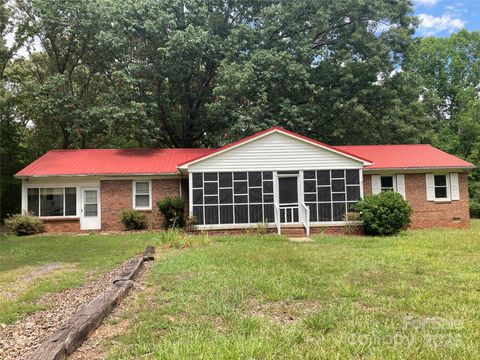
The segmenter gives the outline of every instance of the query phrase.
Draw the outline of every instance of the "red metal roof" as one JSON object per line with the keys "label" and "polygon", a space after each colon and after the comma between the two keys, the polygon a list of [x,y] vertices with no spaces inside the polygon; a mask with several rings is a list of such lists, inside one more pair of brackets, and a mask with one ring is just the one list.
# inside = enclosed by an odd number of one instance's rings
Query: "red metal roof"
{"label": "red metal roof", "polygon": [[177,167],[238,145],[272,131],[279,131],[361,160],[373,163],[365,169],[399,169],[432,168],[475,168],[473,164],[446,153],[430,145],[391,145],[331,146],[278,127],[274,127],[258,133],[246,138],[217,149],[192,148],[186,149],[91,149],[69,150],[51,150],[16,174],[20,177],[37,176],[100,175],[164,174],[174,174],[178,173]]}
{"label": "red metal roof", "polygon": [[335,148],[369,159],[374,164],[364,168],[366,169],[405,169],[428,168],[474,168],[474,165],[466,161],[438,149],[428,144],[412,144],[408,145],[369,145],[347,146],[336,146]]}
{"label": "red metal roof", "polygon": [[215,149],[193,148],[188,149],[130,149],[126,150],[116,149],[91,149],[69,150],[51,150],[16,174],[16,176],[45,176],[68,175],[107,175],[138,174],[177,174],[177,164],[199,156],[204,156],[212,152]]}

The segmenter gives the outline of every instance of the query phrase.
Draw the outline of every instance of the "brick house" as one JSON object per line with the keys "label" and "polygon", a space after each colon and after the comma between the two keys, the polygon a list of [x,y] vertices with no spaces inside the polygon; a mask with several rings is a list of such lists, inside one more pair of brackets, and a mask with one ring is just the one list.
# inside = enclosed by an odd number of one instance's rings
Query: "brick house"
{"label": "brick house", "polygon": [[133,208],[146,212],[150,228],[161,228],[163,219],[156,205],[156,201],[169,197],[179,196],[184,198],[189,213],[195,216],[198,230],[240,232],[264,222],[272,231],[296,233],[341,232],[345,215],[353,205],[365,195],[390,190],[400,193],[414,208],[411,228],[446,227],[468,227],[470,222],[468,196],[468,172],[475,166],[429,145],[395,145],[331,146],[278,127],[274,127],[218,149],[141,149],[131,150],[109,149],[51,150],[15,175],[22,180],[22,210],[44,218],[47,232],[71,232],[101,230],[123,230],[119,214],[122,209]]}

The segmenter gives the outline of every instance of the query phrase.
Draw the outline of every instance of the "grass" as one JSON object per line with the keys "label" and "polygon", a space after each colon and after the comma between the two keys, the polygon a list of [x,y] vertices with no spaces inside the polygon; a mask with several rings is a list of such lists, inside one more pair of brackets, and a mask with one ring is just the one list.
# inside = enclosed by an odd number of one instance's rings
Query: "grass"
{"label": "grass", "polygon": [[40,236],[18,237],[1,235],[0,240],[0,323],[9,324],[24,316],[42,308],[34,302],[46,293],[57,292],[70,288],[80,286],[86,281],[94,278],[144,250],[146,245],[153,243],[156,237],[154,233],[139,233],[126,235],[103,235],[93,234],[82,236]]}
{"label": "grass", "polygon": [[475,359],[480,357],[480,221],[473,221],[471,230],[446,230],[410,231],[391,238],[341,237],[317,236],[312,243],[293,243],[276,236],[249,236],[219,238],[212,242],[199,241],[203,246],[174,246],[163,252],[149,275],[149,286],[125,315],[125,321],[129,321],[129,332],[114,339],[110,353],[111,359],[180,359],[191,358],[214,359],[330,359],[335,358],[402,359],[407,358],[430,359]]}

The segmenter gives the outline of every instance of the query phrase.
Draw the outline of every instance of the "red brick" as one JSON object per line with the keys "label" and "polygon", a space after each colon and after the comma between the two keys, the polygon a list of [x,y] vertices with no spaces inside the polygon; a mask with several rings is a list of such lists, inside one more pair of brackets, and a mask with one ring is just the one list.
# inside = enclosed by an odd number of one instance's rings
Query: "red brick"
{"label": "red brick", "polygon": [[[133,193],[132,180],[102,180],[100,184],[101,192],[101,214],[102,230],[109,231],[115,231],[124,230],[124,227],[120,220],[120,213],[122,209],[131,209],[133,204],[132,199]],[[167,197],[175,197],[179,196],[179,179],[154,179],[152,182],[152,210],[140,210],[146,213],[148,221],[148,229],[159,229],[163,227],[164,218],[157,206],[157,202]]]}
{"label": "red brick", "polygon": [[[257,232],[257,228],[247,228],[245,229],[221,229],[201,230],[193,231],[196,233],[206,233],[215,236],[232,236],[243,235]],[[311,226],[309,234],[314,235],[324,234],[329,235],[345,235],[347,232],[344,226],[339,225],[337,226]],[[305,228],[301,227],[283,227],[281,233],[286,236],[291,237],[306,237]],[[351,231],[347,234],[352,235],[363,235],[364,233],[363,225],[356,225],[351,227]],[[266,233],[277,233],[277,228],[268,228]]]}
{"label": "red brick", "polygon": [[[427,201],[426,186],[426,178],[425,173],[416,173],[414,174],[405,174],[406,199],[411,205],[413,209],[411,228],[418,229],[436,227],[465,228],[470,226],[468,186],[468,177],[467,173],[459,173],[459,178],[460,200],[441,202]],[[371,194],[371,175],[364,175],[364,195]]]}
{"label": "red brick", "polygon": [[43,218],[44,226],[44,231],[48,233],[75,233],[80,232],[80,223],[79,218],[54,218],[56,219],[50,218]]}

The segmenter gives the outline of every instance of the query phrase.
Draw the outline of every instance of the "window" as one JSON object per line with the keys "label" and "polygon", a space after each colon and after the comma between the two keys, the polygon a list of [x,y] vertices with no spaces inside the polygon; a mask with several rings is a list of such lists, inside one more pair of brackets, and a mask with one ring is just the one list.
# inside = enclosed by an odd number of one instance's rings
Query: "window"
{"label": "window", "polygon": [[151,209],[151,181],[134,181],[133,184],[134,195],[133,199],[134,203],[133,206],[135,209]]}
{"label": "window", "polygon": [[76,189],[75,187],[68,187],[64,188],[60,187],[58,188],[28,188],[27,193],[27,211],[36,216],[48,217],[53,216],[76,216],[77,212]]}
{"label": "window", "polygon": [[445,175],[436,175],[434,176],[435,198],[438,199],[446,199],[448,198],[447,185],[447,176]]}
{"label": "window", "polygon": [[392,176],[381,176],[380,178],[381,186],[381,190],[382,192],[389,191],[395,191],[394,184],[394,177]]}
{"label": "window", "polygon": [[345,214],[355,203],[361,199],[360,178],[360,174],[359,170],[321,170],[315,171],[304,171],[304,201],[310,210],[310,221],[317,222],[324,222],[343,221]]}

